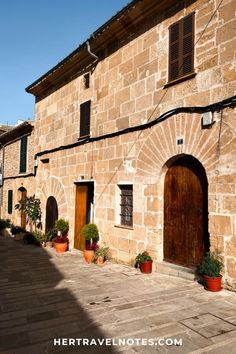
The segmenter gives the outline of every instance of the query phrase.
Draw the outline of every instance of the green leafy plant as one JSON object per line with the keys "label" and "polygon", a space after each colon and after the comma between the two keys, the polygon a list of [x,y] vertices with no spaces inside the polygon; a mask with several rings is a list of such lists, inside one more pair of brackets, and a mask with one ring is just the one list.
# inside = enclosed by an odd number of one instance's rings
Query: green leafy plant
{"label": "green leafy plant", "polygon": [[109,247],[104,245],[100,246],[98,245],[97,249],[96,247],[94,258],[96,259],[100,256],[105,257],[107,257],[109,251]]}
{"label": "green leafy plant", "polygon": [[35,237],[34,233],[26,232],[23,237],[23,243],[28,244],[40,244],[39,240]]}
{"label": "green leafy plant", "polygon": [[86,243],[86,250],[96,250],[97,246],[97,242],[99,239],[99,233],[97,225],[93,223],[89,223],[84,226],[81,231],[83,236],[84,236]]}
{"label": "green leafy plant", "polygon": [[11,226],[11,224],[10,219],[0,219],[0,230],[7,229],[5,228],[10,228]]}
{"label": "green leafy plant", "polygon": [[23,232],[27,231],[23,228],[19,226],[14,226],[12,223],[10,230],[12,235],[14,235],[18,234],[22,232]]}
{"label": "green leafy plant", "polygon": [[143,263],[147,261],[152,261],[152,259],[148,252],[146,250],[144,251],[143,252],[138,254],[135,259],[135,267],[138,267],[140,263]]}
{"label": "green leafy plant", "polygon": [[55,230],[59,233],[53,240],[53,242],[58,243],[68,243],[69,241],[68,237],[67,237],[69,229],[69,222],[66,220],[62,218],[61,218],[55,221]]}
{"label": "green leafy plant", "polygon": [[55,230],[60,232],[61,236],[67,236],[69,229],[69,222],[66,220],[62,218],[61,218],[55,221]]}
{"label": "green leafy plant", "polygon": [[51,242],[57,235],[57,230],[53,229],[48,230],[45,234],[44,242],[45,241],[46,242]]}
{"label": "green leafy plant", "polygon": [[97,225],[92,223],[89,223],[84,226],[81,231],[82,231],[83,237],[84,235],[85,240],[89,240],[91,239],[99,241],[99,233]]}
{"label": "green leafy plant", "polygon": [[220,276],[220,272],[221,272],[223,268],[223,263],[220,254],[221,253],[217,250],[215,250],[215,251],[207,253],[198,269],[198,274],[202,276],[216,277]]}
{"label": "green leafy plant", "polygon": [[31,232],[34,226],[34,228],[35,232],[42,227],[41,219],[42,213],[40,203],[41,205],[41,201],[33,195],[34,196],[23,198],[19,203],[15,205],[15,209],[16,209],[26,214],[26,219],[30,226],[30,227]]}

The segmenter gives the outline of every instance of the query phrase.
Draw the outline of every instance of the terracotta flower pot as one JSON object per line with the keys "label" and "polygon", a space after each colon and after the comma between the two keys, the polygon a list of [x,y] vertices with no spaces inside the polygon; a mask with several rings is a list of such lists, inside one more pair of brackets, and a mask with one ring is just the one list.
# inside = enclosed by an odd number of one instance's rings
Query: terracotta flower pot
{"label": "terracotta flower pot", "polygon": [[221,284],[222,280],[222,276],[214,277],[215,278],[211,277],[205,275],[204,277],[205,283],[205,289],[210,291],[215,292],[220,291],[222,288]]}
{"label": "terracotta flower pot", "polygon": [[68,243],[66,242],[67,243],[62,243],[54,242],[54,248],[55,248],[57,253],[64,253],[66,252],[68,247]]}
{"label": "terracotta flower pot", "polygon": [[104,256],[98,256],[96,260],[96,262],[98,265],[102,265],[104,262]]}
{"label": "terracotta flower pot", "polygon": [[94,250],[84,250],[84,258],[87,263],[92,263],[92,262],[94,258]]}
{"label": "terracotta flower pot", "polygon": [[49,241],[46,242],[46,247],[53,247],[53,242]]}
{"label": "terracotta flower pot", "polygon": [[152,273],[152,265],[153,261],[152,260],[150,261],[146,261],[142,263],[139,264],[140,269],[142,273]]}

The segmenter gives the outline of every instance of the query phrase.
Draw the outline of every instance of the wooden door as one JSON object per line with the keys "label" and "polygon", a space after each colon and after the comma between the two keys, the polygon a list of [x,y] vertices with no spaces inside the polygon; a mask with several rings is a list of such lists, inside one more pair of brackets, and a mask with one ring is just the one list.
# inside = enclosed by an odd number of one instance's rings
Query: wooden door
{"label": "wooden door", "polygon": [[47,199],[46,208],[46,232],[53,229],[55,224],[55,222],[58,218],[58,207],[56,199],[52,196],[51,196]]}
{"label": "wooden door", "polygon": [[202,260],[204,253],[209,249],[209,239],[207,229],[207,183],[205,174],[203,167],[191,158],[182,158],[169,168],[166,174],[164,192],[164,260],[189,267],[198,265]]}
{"label": "wooden door", "polygon": [[76,190],[75,211],[75,229],[74,248],[84,251],[85,247],[85,241],[83,236],[82,235],[81,231],[82,227],[86,224],[87,216],[88,191],[88,186],[86,185],[76,185]]}
{"label": "wooden door", "polygon": [[[25,229],[26,229],[26,213],[23,211],[21,211],[21,227]],[[21,193],[21,201],[23,201],[27,196],[27,190],[22,190]]]}

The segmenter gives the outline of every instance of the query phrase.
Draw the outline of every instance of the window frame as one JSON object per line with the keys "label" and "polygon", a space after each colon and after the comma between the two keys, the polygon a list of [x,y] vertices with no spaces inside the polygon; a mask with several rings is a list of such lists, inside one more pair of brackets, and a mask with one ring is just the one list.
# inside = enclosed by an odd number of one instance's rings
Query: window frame
{"label": "window frame", "polygon": [[90,130],[91,112],[91,99],[80,104],[80,133],[79,138],[89,137],[90,135]]}
{"label": "window frame", "polygon": [[8,214],[12,214],[13,210],[13,190],[8,190],[8,200],[7,204]]}
{"label": "window frame", "polygon": [[120,220],[120,225],[124,227],[131,228],[133,227],[133,184],[120,184],[118,186],[120,190],[120,214],[119,212]]}
{"label": "window frame", "polygon": [[[195,56],[194,49],[195,27],[195,12],[192,12],[178,21],[172,24],[169,28],[169,42],[168,75],[168,83],[164,86],[166,87],[177,82],[183,81],[183,80],[194,77],[196,75],[194,71],[194,62]],[[187,21],[191,18],[189,29]],[[174,69],[178,73],[174,76]],[[176,70],[174,67],[176,64]],[[186,61],[189,60],[189,63]]]}
{"label": "window frame", "polygon": [[27,164],[28,140],[28,135],[24,136],[20,139],[20,158],[19,173],[23,173],[27,172]]}

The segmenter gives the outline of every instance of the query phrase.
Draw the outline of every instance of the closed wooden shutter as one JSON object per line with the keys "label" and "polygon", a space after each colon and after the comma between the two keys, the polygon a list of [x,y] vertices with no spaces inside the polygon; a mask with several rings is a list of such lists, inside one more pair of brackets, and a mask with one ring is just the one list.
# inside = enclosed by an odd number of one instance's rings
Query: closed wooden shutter
{"label": "closed wooden shutter", "polygon": [[27,136],[26,136],[22,138],[21,137],[20,150],[20,172],[23,173],[21,172],[26,172],[27,162]]}
{"label": "closed wooden shutter", "polygon": [[170,42],[169,63],[169,80],[171,81],[177,78],[178,78],[179,72],[179,51],[180,44],[179,46],[180,29],[179,31],[180,27],[179,22],[178,23],[172,26],[170,30],[170,37],[169,44]]}
{"label": "closed wooden shutter", "polygon": [[80,105],[80,137],[87,136],[91,135],[90,134],[90,116],[91,106],[91,102],[90,100]]}
{"label": "closed wooden shutter", "polygon": [[182,19],[170,27],[169,36],[169,81],[175,80],[191,73],[193,73],[194,67],[194,12],[188,16]]}
{"label": "closed wooden shutter", "polygon": [[8,190],[8,214],[12,214],[13,206],[13,192],[12,190]]}

